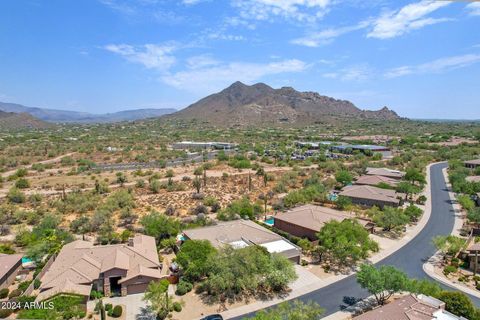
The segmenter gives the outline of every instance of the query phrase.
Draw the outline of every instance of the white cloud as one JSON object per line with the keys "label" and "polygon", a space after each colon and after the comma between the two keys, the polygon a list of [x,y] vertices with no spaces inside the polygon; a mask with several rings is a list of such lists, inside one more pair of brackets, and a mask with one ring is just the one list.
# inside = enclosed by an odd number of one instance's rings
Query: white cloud
{"label": "white cloud", "polygon": [[465,7],[469,10],[469,14],[475,16],[480,16],[480,2],[473,2],[469,4]]}
{"label": "white cloud", "polygon": [[480,62],[480,54],[467,54],[463,55],[442,58],[431,61],[423,64],[402,66],[388,70],[384,75],[387,78],[394,78],[412,74],[440,73],[455,69],[466,67],[475,63]]}
{"label": "white cloud", "polygon": [[163,45],[147,44],[137,47],[125,44],[109,44],[104,47],[104,49],[117,54],[132,62],[141,64],[148,69],[167,70],[175,64],[176,60],[172,53],[176,49],[174,45]]}
{"label": "white cloud", "polygon": [[219,90],[232,83],[238,80],[243,82],[250,83],[257,81],[266,76],[278,74],[304,71],[308,66],[305,62],[295,59],[281,61],[262,64],[258,63],[237,62],[227,63],[219,63],[212,65],[180,71],[172,74],[167,74],[161,77],[162,81],[176,88],[202,94]]}
{"label": "white cloud", "polygon": [[213,66],[220,64],[220,62],[209,55],[197,55],[199,56],[194,56],[187,59],[187,67],[190,69],[196,69]]}
{"label": "white cloud", "polygon": [[419,2],[406,5],[399,10],[385,13],[373,22],[374,26],[372,31],[368,33],[367,37],[382,39],[394,38],[395,37],[400,36],[413,30],[422,28],[426,26],[451,20],[447,18],[437,18],[425,17],[437,10],[450,4],[449,1],[424,0]]}
{"label": "white cloud", "polygon": [[336,38],[342,35],[365,28],[369,25],[369,21],[365,21],[353,26],[349,26],[334,28],[330,28],[322,30],[323,31],[314,32],[304,37],[298,38],[291,41],[291,43],[304,46],[311,47],[317,47],[323,45],[329,44]]}
{"label": "white cloud", "polygon": [[233,6],[239,8],[241,18],[248,20],[252,20],[269,21],[276,17],[280,17],[305,22],[313,22],[324,16],[328,9],[328,6],[331,2],[331,0],[233,0]]}
{"label": "white cloud", "polygon": [[363,65],[358,65],[347,67],[335,72],[331,72],[322,74],[323,77],[331,79],[338,79],[344,81],[363,81],[372,77],[373,71],[367,64],[361,64]]}

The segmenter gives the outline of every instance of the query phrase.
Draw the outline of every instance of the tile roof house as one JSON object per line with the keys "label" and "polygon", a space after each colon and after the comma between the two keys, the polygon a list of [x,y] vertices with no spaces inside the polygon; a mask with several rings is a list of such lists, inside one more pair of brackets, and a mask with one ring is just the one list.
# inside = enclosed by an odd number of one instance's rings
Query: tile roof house
{"label": "tile roof house", "polygon": [[[356,217],[347,213],[326,207],[314,205],[306,205],[294,208],[286,212],[279,213],[274,216],[274,227],[297,237],[303,238],[307,238],[312,241],[316,240],[316,235],[325,224],[326,223],[333,220],[341,222],[346,219],[354,219]],[[357,219],[357,221],[370,231],[373,231],[374,225],[371,221],[362,219]]]}
{"label": "tile roof house", "polygon": [[22,255],[18,254],[6,255],[8,254],[0,254],[0,289],[8,287],[12,283],[16,276],[22,265]]}
{"label": "tile roof house", "polygon": [[360,185],[365,185],[376,186],[380,184],[385,184],[391,187],[395,187],[398,185],[399,181],[398,179],[379,175],[361,175],[355,182],[355,184]]}
{"label": "tile roof house", "polygon": [[61,293],[71,293],[89,297],[91,289],[103,292],[105,296],[118,295],[125,295],[144,292],[150,281],[161,279],[161,265],[159,261],[155,240],[152,236],[137,235],[129,240],[129,244],[101,245],[96,246],[90,242],[78,240],[65,245],[41,279],[40,293],[37,297],[37,301],[43,301]]}
{"label": "tile roof house", "polygon": [[366,174],[369,175],[374,175],[387,177],[395,179],[401,179],[405,176],[405,172],[400,171],[387,168],[367,168],[366,170]]}
{"label": "tile roof house", "polygon": [[464,163],[465,167],[474,169],[478,167],[480,167],[480,159],[476,159],[472,160],[464,161]]}
{"label": "tile roof house", "polygon": [[412,294],[397,299],[385,305],[353,318],[356,320],[468,320],[464,318],[456,316],[445,310],[445,303],[429,296],[421,295],[416,296]]}
{"label": "tile roof house", "polygon": [[364,206],[377,206],[381,208],[388,206],[397,207],[401,204],[401,200],[398,199],[403,197],[403,195],[398,193],[394,190],[378,188],[378,187],[362,185],[345,186],[339,194],[339,196],[344,196],[350,198],[352,201],[352,203]]}
{"label": "tile roof house", "polygon": [[297,263],[300,261],[300,249],[281,236],[265,228],[250,220],[232,220],[234,221],[222,222],[216,225],[186,230],[183,233],[186,239],[197,240],[208,240],[215,248],[220,248],[226,245],[230,245],[236,248],[243,248],[252,245],[259,245],[264,247],[271,253],[278,253]]}

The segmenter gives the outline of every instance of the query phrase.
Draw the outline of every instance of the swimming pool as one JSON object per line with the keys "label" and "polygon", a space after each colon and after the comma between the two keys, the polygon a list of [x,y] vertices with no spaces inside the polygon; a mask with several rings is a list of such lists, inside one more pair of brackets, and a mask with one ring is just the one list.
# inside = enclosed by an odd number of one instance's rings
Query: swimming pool
{"label": "swimming pool", "polygon": [[273,226],[274,224],[274,218],[272,217],[268,218],[263,222],[266,224],[270,226]]}

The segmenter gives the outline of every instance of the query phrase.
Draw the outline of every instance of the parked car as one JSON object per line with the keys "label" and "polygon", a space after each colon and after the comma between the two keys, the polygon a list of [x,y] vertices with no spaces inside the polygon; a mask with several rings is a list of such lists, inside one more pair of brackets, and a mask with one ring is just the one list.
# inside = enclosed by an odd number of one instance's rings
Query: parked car
{"label": "parked car", "polygon": [[223,317],[219,314],[213,314],[202,318],[201,320],[223,320]]}

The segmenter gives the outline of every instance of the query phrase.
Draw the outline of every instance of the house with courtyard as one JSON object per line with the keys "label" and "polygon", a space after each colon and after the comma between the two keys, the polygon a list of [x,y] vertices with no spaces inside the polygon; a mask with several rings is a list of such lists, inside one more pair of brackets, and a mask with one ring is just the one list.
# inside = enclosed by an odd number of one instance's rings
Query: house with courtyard
{"label": "house with courtyard", "polygon": [[435,298],[429,296],[409,294],[402,297],[398,298],[391,302],[355,317],[353,318],[356,320],[468,320],[462,317],[459,317],[445,310],[445,303]]}
{"label": "house with courtyard", "polygon": [[60,294],[75,294],[88,298],[92,290],[103,292],[105,296],[124,296],[132,294],[145,292],[148,285],[151,281],[156,281],[162,278],[161,270],[162,266],[159,261],[155,238],[143,235],[137,235],[125,244],[103,245],[95,245],[90,242],[79,240],[66,244],[45,273],[41,278],[40,292],[37,297],[36,301],[43,301]]}
{"label": "house with courtyard", "polygon": [[395,179],[399,180],[403,178],[404,177],[406,173],[402,171],[392,169],[388,168],[370,168],[370,167],[366,169],[366,175],[379,176]]}
{"label": "house with courtyard", "polygon": [[22,267],[22,255],[18,254],[10,254],[12,255],[4,254],[0,254],[0,289],[6,288],[10,286],[14,281],[18,273]]}
{"label": "house with courtyard", "polygon": [[346,186],[338,195],[350,198],[353,204],[369,207],[376,206],[382,208],[386,206],[397,207],[401,205],[401,201],[400,199],[404,198],[404,195],[398,193],[394,190],[388,189],[384,189],[372,186],[364,185],[354,185],[350,186]]}
{"label": "house with courtyard", "polygon": [[363,219],[358,219],[354,216],[345,212],[322,206],[312,205],[304,205],[292,209],[288,211],[279,213],[274,218],[274,227],[297,237],[303,238],[307,238],[311,241],[318,240],[316,235],[327,222],[334,220],[340,222],[347,219],[355,219],[366,228],[369,232],[373,232],[374,228],[374,224],[371,221]]}
{"label": "house with courtyard", "polygon": [[185,241],[192,240],[208,240],[214,247],[219,248],[228,245],[238,248],[242,248],[253,245],[258,245],[264,247],[271,253],[277,253],[286,257],[296,263],[300,262],[301,249],[286,239],[279,235],[250,220],[241,220],[221,222],[216,225],[193,229],[184,231],[183,234]]}

